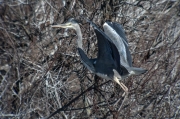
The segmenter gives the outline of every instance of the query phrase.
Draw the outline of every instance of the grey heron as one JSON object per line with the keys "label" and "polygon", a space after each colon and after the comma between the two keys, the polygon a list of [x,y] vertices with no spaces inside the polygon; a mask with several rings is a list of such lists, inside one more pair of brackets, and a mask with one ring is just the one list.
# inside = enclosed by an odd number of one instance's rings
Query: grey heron
{"label": "grey heron", "polygon": [[98,43],[98,54],[97,58],[93,59],[89,59],[87,55],[85,53],[82,46],[82,35],[80,27],[78,23],[74,19],[70,19],[67,23],[58,25],[53,25],[52,27],[60,28],[58,27],[65,28],[73,29],[76,31],[78,38],[77,40],[78,52],[82,62],[88,69],[100,77],[104,78],[108,80],[113,80],[119,84],[125,92],[126,93],[128,93],[128,89],[121,81],[121,80],[129,75],[134,74],[141,74],[146,72],[146,70],[139,68],[132,67],[132,60],[130,52],[128,48],[128,44],[124,31],[121,26],[120,24],[112,22],[107,22],[103,25],[105,33],[95,24],[91,21],[87,20],[93,27],[97,37]]}

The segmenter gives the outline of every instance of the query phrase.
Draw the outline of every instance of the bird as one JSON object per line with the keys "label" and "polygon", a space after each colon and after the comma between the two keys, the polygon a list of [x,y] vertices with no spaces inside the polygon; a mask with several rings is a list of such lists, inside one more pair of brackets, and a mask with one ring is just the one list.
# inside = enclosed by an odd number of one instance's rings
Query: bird
{"label": "bird", "polygon": [[121,81],[128,76],[141,74],[146,72],[147,70],[141,68],[137,68],[132,66],[132,60],[130,52],[128,47],[128,43],[123,29],[121,25],[115,22],[105,22],[103,26],[104,30],[104,31],[99,28],[96,24],[91,21],[87,19],[85,20],[93,27],[97,37],[98,43],[98,54],[97,58],[91,59],[89,59],[85,52],[84,52],[82,44],[82,33],[79,24],[76,19],[72,18],[65,22],[67,23],[56,25],[52,25],[53,28],[64,28],[73,29],[75,30],[78,37],[77,42],[77,49],[81,60],[84,66],[89,70],[98,76],[105,79],[109,80],[113,80],[120,85],[123,90],[124,90],[127,95],[128,93],[128,89]]}

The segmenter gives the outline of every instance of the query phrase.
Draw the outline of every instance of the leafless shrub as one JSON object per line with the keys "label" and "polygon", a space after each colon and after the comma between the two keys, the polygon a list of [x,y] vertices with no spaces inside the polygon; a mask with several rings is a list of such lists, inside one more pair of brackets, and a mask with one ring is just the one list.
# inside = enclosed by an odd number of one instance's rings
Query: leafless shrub
{"label": "leafless shrub", "polygon": [[[22,1],[18,0],[12,1],[8,0],[0,3],[0,88],[0,119],[13,118],[21,118],[30,119],[46,117],[58,110],[60,111],[51,118],[83,118],[108,118],[106,119],[117,118],[180,118],[180,72],[180,45],[180,2],[177,0],[121,0],[117,1],[113,0],[109,1],[101,0],[102,1],[80,0],[62,0],[58,1],[54,0],[49,1],[47,0],[36,1],[32,0],[28,1]],[[66,22],[69,18],[73,17],[80,20],[84,41],[83,39],[84,47],[89,57],[96,57],[97,53],[97,40],[92,28],[83,20],[81,16],[91,19],[100,26],[107,20],[121,23],[124,27],[129,41],[130,48],[133,58],[133,66],[142,67],[149,70],[146,74],[139,76],[134,76],[127,78],[124,82],[131,91],[122,109],[117,111],[123,99],[122,95],[123,93],[122,89],[114,83],[95,76],[84,67],[79,58],[76,49],[76,33],[72,30],[54,29],[50,28],[52,24],[57,24]],[[119,103],[115,104],[119,99]]]}

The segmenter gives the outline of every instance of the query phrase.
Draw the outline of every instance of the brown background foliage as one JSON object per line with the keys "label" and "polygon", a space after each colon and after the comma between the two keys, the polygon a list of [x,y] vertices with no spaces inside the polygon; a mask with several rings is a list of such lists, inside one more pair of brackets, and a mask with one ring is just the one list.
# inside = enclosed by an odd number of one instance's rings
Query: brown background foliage
{"label": "brown background foliage", "polygon": [[[43,0],[39,1],[31,0],[14,1],[8,0],[0,2],[0,96],[0,119],[15,118],[31,119],[45,117],[49,115],[58,109],[63,108],[63,110],[51,118],[62,118],[66,119],[73,118],[77,119],[84,118],[94,119],[129,118],[180,118],[180,45],[180,2],[176,0],[91,0]],[[57,24],[66,22],[70,18],[75,18],[79,20],[83,36],[83,46],[86,52],[89,57],[96,57],[97,53],[97,41],[93,29],[80,17],[83,16],[90,19],[101,27],[105,21],[112,21],[121,23],[124,27],[129,43],[129,47],[132,54],[134,66],[148,69],[147,73],[140,76],[132,76],[124,80],[125,85],[129,88],[130,92],[121,110],[118,111],[123,99],[122,95],[123,91],[119,86],[112,81],[108,81],[95,76],[84,67],[79,58],[76,47],[76,34],[73,30],[55,29],[50,28],[52,24]],[[64,106],[91,86],[93,87],[68,106]]]}

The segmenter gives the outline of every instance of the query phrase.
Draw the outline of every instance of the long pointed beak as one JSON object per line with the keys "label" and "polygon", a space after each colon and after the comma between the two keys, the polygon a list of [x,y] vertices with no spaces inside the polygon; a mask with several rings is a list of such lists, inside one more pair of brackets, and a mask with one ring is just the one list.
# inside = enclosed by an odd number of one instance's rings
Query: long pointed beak
{"label": "long pointed beak", "polygon": [[61,24],[57,25],[53,25],[50,27],[56,28],[60,28],[58,27],[63,28],[67,28],[69,27],[65,24]]}

